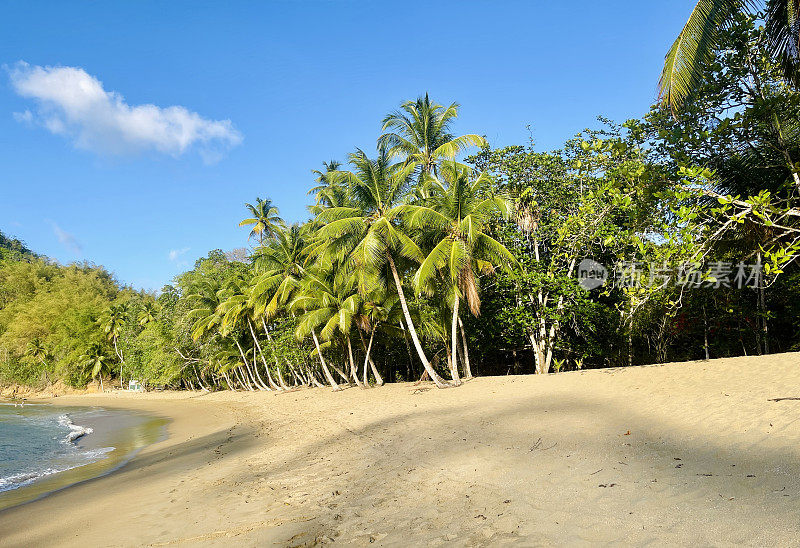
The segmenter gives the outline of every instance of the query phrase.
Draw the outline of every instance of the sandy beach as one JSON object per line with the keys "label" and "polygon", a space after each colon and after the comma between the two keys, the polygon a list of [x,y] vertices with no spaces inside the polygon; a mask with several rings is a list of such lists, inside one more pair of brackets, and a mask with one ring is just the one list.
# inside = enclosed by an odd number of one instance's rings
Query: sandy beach
{"label": "sandy beach", "polygon": [[168,439],[149,446],[118,472],[68,488],[37,501],[0,512],[0,544],[6,546],[310,545],[331,542],[361,545],[568,545],[600,543],[734,545],[800,545],[800,399],[800,367],[800,353],[755,358],[741,358],[541,376],[478,378],[457,389],[439,390],[407,383],[335,393],[325,389],[308,389],[290,393],[164,393],[69,396],[54,399],[61,405],[97,405],[137,410],[170,418]]}

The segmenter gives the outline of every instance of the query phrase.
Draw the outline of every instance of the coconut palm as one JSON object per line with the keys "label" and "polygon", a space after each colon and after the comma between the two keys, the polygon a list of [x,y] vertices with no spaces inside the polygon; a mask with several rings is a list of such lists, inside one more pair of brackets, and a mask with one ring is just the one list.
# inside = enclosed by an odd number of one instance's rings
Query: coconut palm
{"label": "coconut palm", "polygon": [[338,196],[342,196],[346,190],[342,186],[330,179],[330,175],[340,170],[341,163],[335,160],[323,163],[324,170],[311,170],[316,176],[315,180],[317,185],[311,188],[307,193],[309,195],[315,195],[315,204],[330,207],[339,201]]}
{"label": "coconut palm", "polygon": [[30,356],[40,361],[44,366],[48,357],[49,353],[45,344],[40,338],[36,337],[31,340],[27,345],[25,353]]}
{"label": "coconut palm", "polygon": [[110,374],[112,358],[106,354],[102,344],[98,343],[93,343],[79,359],[79,361],[85,372],[90,373],[92,380],[99,377],[101,392],[104,392],[103,379],[103,374]]}
{"label": "coconut palm", "polygon": [[[382,386],[384,382],[371,357],[371,352],[376,332],[382,331],[391,335],[401,337],[405,335],[395,326],[401,323],[403,314],[397,293],[387,291],[385,288],[381,288],[363,299],[361,310],[356,320],[365,354],[363,370],[363,384],[368,387],[368,373],[367,366],[370,366],[377,385]],[[361,329],[369,334],[369,340],[368,345],[361,335]]]}
{"label": "coconut palm", "polygon": [[250,212],[252,216],[239,222],[239,226],[252,226],[249,238],[258,238],[259,244],[263,245],[265,239],[273,236],[278,229],[283,226],[283,221],[279,215],[279,211],[277,207],[273,206],[272,202],[269,198],[265,199],[258,197],[255,205],[248,203],[244,204]]}
{"label": "coconut palm", "polygon": [[415,101],[404,102],[398,110],[386,116],[383,121],[382,134],[378,141],[379,147],[388,149],[390,157],[402,156],[419,167],[421,175],[436,173],[438,164],[447,159],[451,159],[471,146],[487,146],[486,140],[479,135],[469,134],[456,137],[450,131],[450,126],[457,116],[459,105],[453,102],[447,107],[432,102],[427,93]]}
{"label": "coconut palm", "polygon": [[316,219],[324,225],[317,232],[317,241],[322,243],[318,253],[325,255],[335,255],[339,261],[347,257],[357,273],[359,291],[363,296],[377,290],[384,280],[380,273],[388,266],[398,294],[412,341],[427,372],[438,387],[447,386],[430,364],[423,350],[409,311],[396,261],[404,259],[419,263],[425,257],[419,247],[407,234],[400,218],[404,198],[409,185],[409,179],[418,165],[413,161],[402,164],[391,164],[385,149],[381,149],[377,158],[372,160],[361,149],[350,155],[349,159],[354,168],[354,172],[338,172],[333,178],[347,184],[353,205],[348,207],[335,207],[324,209]]}
{"label": "coconut palm", "polygon": [[[257,251],[254,261],[256,272],[260,273],[254,279],[248,297],[247,305],[251,309],[254,322],[259,322],[266,335],[274,357],[279,377],[283,386],[281,370],[278,353],[267,324],[275,319],[294,297],[300,286],[300,281],[303,274],[307,257],[307,248],[306,229],[294,223],[291,227],[278,230],[273,239]],[[293,364],[289,363],[290,370],[296,374]]]}
{"label": "coconut palm", "polygon": [[408,205],[403,207],[405,220],[408,226],[419,231],[422,239],[430,244],[431,251],[421,263],[414,277],[416,291],[434,293],[436,277],[444,276],[447,294],[452,293],[451,349],[453,354],[450,362],[451,374],[455,385],[460,383],[457,365],[457,334],[460,299],[465,298],[473,315],[477,316],[480,312],[479,283],[476,272],[491,272],[495,265],[509,267],[516,264],[514,257],[504,246],[487,234],[492,219],[506,217],[511,213],[511,203],[507,197],[491,194],[491,179],[485,172],[473,178],[470,169],[455,162],[449,162],[442,165],[440,178],[429,177],[431,193],[429,198],[424,205]]}
{"label": "coconut palm", "polygon": [[129,307],[127,303],[121,303],[117,304],[112,304],[104,313],[100,319],[101,325],[108,339],[112,341],[115,352],[120,362],[120,383],[122,386],[123,378],[124,357],[119,348],[118,342],[119,338],[123,331],[125,324],[129,318]]}
{"label": "coconut palm", "polygon": [[143,304],[143,309],[139,315],[139,325],[144,326],[156,320],[159,310],[158,304],[156,302],[148,301]]}
{"label": "coconut palm", "polygon": [[764,3],[753,0],[698,0],[686,23],[667,54],[659,83],[659,98],[672,109],[680,107],[685,100],[701,83],[705,67],[713,60],[716,50],[720,45],[721,32],[741,13],[755,14],[765,3],[766,8],[765,19],[766,39],[774,59],[781,65],[786,81],[796,86],[800,83],[800,0],[768,0]]}
{"label": "coconut palm", "polygon": [[321,339],[326,342],[333,342],[337,335],[341,337],[347,352],[347,357],[350,368],[350,375],[358,386],[362,386],[355,364],[352,349],[351,333],[355,317],[359,312],[362,300],[356,289],[356,276],[345,265],[328,263],[316,266],[306,272],[303,281],[303,286],[299,294],[292,303],[292,308],[303,311],[296,331],[298,338],[303,338],[312,332],[319,351],[319,346],[316,336],[317,329]]}

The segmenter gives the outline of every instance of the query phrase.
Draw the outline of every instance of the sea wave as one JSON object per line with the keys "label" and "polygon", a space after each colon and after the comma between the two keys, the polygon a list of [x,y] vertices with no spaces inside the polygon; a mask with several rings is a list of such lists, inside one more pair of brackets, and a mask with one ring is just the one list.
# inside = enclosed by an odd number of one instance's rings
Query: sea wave
{"label": "sea wave", "polygon": [[64,441],[68,443],[72,443],[84,436],[93,433],[93,429],[85,426],[75,425],[69,415],[65,414],[58,417],[58,423],[61,425],[70,429],[70,431]]}

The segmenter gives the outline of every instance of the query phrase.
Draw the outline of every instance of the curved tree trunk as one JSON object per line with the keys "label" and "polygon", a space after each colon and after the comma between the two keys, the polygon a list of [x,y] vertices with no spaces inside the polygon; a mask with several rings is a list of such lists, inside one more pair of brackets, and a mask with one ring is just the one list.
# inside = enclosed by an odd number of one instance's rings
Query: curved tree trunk
{"label": "curved tree trunk", "polygon": [[473,378],[469,359],[467,339],[463,325],[461,319],[459,318],[458,322],[461,333],[464,360],[463,362],[465,374],[465,378],[469,379]]}
{"label": "curved tree trunk", "polygon": [[[364,378],[367,379],[366,366],[368,361],[377,385],[381,387],[384,383],[384,381],[371,357],[371,350],[373,338],[377,327],[377,325],[373,327],[373,330],[370,337],[369,349],[366,346],[362,336],[362,345],[364,348],[366,353],[365,362],[365,369]],[[364,382],[368,385],[366,379]],[[359,333],[361,335],[360,330]],[[410,354],[410,347],[409,352]]]}
{"label": "curved tree trunk", "polygon": [[422,348],[417,334],[412,321],[408,307],[402,287],[402,283],[394,262],[390,254],[387,254],[388,261],[396,286],[401,305],[404,315],[412,340],[424,367],[429,376],[438,388],[444,388],[449,386],[436,372],[428,361]]}
{"label": "curved tree trunk", "polygon": [[328,381],[334,390],[341,390],[341,388],[336,382],[329,370],[322,354],[318,339],[316,335],[314,330],[312,328],[312,335],[318,354],[323,370]]}
{"label": "curved tree trunk", "polygon": [[113,343],[115,351],[120,361],[120,372],[119,376],[121,389],[124,389],[123,380],[123,372],[124,360],[120,351],[119,351],[117,342],[118,338],[115,334],[113,337]]}
{"label": "curved tree trunk", "polygon": [[252,386],[246,382],[246,378],[242,375],[242,367],[243,366],[239,365],[233,369],[235,378],[238,380],[243,389],[249,391],[253,391]]}
{"label": "curved tree trunk", "polygon": [[458,314],[460,299],[458,294],[458,290],[456,288],[453,307],[453,315],[451,324],[451,340],[452,356],[450,364],[451,374],[454,386],[459,386],[461,382],[458,371],[458,353],[457,326],[459,318]]}
{"label": "curved tree trunk", "polygon": [[248,325],[250,329],[251,334],[264,366],[267,373],[268,381],[271,388],[278,391],[283,390],[274,381],[272,377],[267,363],[260,345],[257,338],[252,324],[248,317]]}
{"label": "curved tree trunk", "polygon": [[350,335],[348,333],[346,337],[347,342],[349,362],[350,366],[350,372],[352,377],[355,381],[356,385],[364,389],[364,387],[358,377],[358,372],[354,361]]}
{"label": "curved tree trunk", "polygon": [[324,387],[324,386],[317,378],[314,372],[314,371],[309,368],[308,368],[306,372],[308,376],[311,383],[312,384],[317,387]]}
{"label": "curved tree trunk", "polygon": [[[361,338],[362,344],[365,349],[365,357],[363,369],[363,382],[366,387],[369,387],[368,376],[368,365],[370,361],[370,352],[372,347],[374,336],[375,330],[375,326],[373,326],[370,337],[369,343],[368,347],[364,342],[363,337],[361,337],[361,332],[359,330],[359,335]],[[379,377],[376,377],[376,382],[377,382]]]}
{"label": "curved tree trunk", "polygon": [[[270,390],[267,386],[259,383],[252,371],[250,367],[249,361],[248,361],[241,345],[235,337],[234,339],[235,343],[245,364],[245,375],[247,379],[248,375],[250,379],[257,389],[262,390]],[[254,362],[255,360],[255,352],[254,354]]]}
{"label": "curved tree trunk", "polygon": [[276,348],[273,340],[270,334],[264,319],[263,316],[261,319],[264,330],[270,344],[274,359],[276,363],[276,369],[279,379],[279,381],[283,389],[287,390],[290,388],[284,382],[278,357]]}
{"label": "curved tree trunk", "polygon": [[236,391],[237,391],[237,389],[227,374],[228,373],[223,371],[222,374],[227,384],[229,390]]}

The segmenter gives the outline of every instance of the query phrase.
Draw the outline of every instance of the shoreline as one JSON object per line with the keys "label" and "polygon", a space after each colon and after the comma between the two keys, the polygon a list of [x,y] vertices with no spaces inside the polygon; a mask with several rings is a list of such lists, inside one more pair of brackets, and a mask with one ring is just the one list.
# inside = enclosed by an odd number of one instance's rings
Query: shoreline
{"label": "shoreline", "polygon": [[110,474],[127,464],[141,449],[166,437],[166,418],[121,408],[63,404],[59,401],[47,401],[36,399],[27,401],[26,405],[52,406],[65,414],[76,437],[69,442],[85,452],[102,452],[103,456],[89,462],[45,475],[30,482],[0,493],[0,511],[35,501],[76,484]]}
{"label": "shoreline", "polygon": [[571,545],[585,543],[798,545],[797,525],[800,521],[800,405],[792,399],[800,382],[800,353],[537,376],[482,377],[453,390],[437,390],[429,385],[393,384],[369,390],[351,389],[336,393],[318,388],[286,393],[119,393],[58,398],[58,403],[134,409],[170,417],[169,438],[148,446],[117,472],[78,484],[31,503],[0,512],[0,537],[4,546],[56,545],[61,546],[267,545],[298,546],[333,542],[387,546],[438,544],[483,546],[506,543]]}

